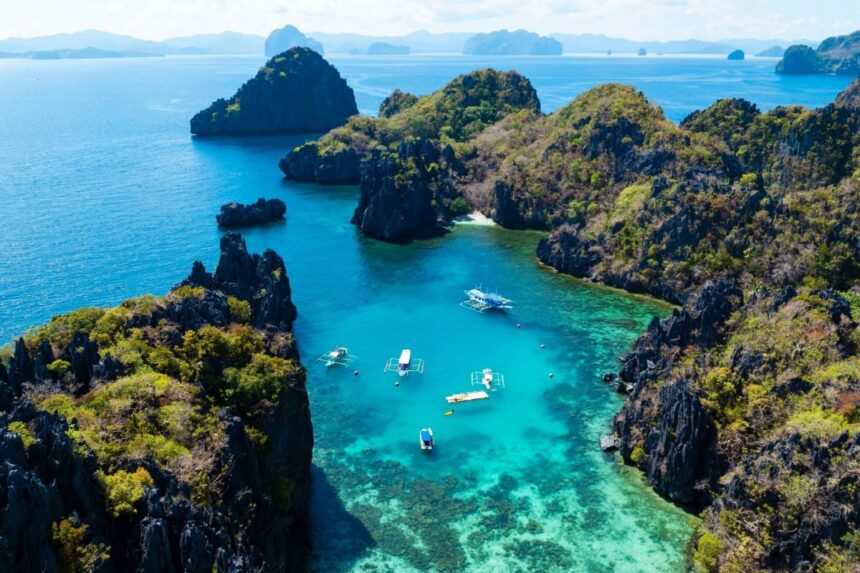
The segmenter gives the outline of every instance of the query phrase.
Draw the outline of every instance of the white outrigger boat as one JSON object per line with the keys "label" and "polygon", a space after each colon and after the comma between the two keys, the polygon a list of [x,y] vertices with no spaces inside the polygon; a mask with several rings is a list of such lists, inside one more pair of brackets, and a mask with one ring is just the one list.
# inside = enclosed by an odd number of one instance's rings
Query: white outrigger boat
{"label": "white outrigger boat", "polygon": [[341,366],[349,366],[357,357],[349,354],[347,347],[339,346],[325,353],[316,360],[319,362],[324,362],[326,367]]}
{"label": "white outrigger boat", "polygon": [[514,302],[504,297],[497,293],[485,292],[478,288],[474,288],[469,290],[464,291],[468,298],[460,303],[460,306],[479,313],[494,309],[503,310],[512,309]]}
{"label": "white outrigger boat", "polygon": [[401,377],[405,376],[412,372],[423,374],[424,370],[424,363],[423,359],[413,359],[411,353],[411,349],[403,349],[399,358],[390,358],[386,363],[384,370],[386,373],[390,371],[396,370]]}
{"label": "white outrigger boat", "polygon": [[496,372],[489,368],[486,368],[481,371],[471,372],[471,381],[472,385],[481,385],[485,387],[487,391],[494,391],[505,386],[505,380],[503,374]]}
{"label": "white outrigger boat", "polygon": [[429,428],[422,428],[419,433],[419,442],[420,446],[423,451],[432,451],[433,447],[435,446],[432,429],[428,427]]}

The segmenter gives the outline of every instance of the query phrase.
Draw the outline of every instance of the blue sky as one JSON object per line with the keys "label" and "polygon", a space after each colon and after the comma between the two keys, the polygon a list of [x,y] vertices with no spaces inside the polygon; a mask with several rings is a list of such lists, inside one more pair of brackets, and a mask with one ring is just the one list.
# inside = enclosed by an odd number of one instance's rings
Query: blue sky
{"label": "blue sky", "polygon": [[406,33],[420,29],[435,31],[488,31],[503,28],[526,28],[538,32],[599,33],[639,40],[659,40],[696,38],[713,40],[731,37],[745,37],[819,40],[831,35],[846,33],[860,28],[860,0],[541,0],[537,1],[519,0],[1,0],[0,37],[39,35],[93,28],[158,40],[171,36],[232,30],[263,35],[287,23],[292,23],[304,31],[357,32],[380,35]]}

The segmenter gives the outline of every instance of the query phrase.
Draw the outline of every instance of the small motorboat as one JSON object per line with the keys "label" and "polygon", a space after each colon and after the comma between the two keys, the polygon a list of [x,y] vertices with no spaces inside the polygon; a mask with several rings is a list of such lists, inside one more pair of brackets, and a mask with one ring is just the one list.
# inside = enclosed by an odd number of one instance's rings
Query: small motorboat
{"label": "small motorboat", "polygon": [[434,445],[433,433],[431,428],[422,428],[419,433],[419,442],[420,446],[423,451],[432,451]]}

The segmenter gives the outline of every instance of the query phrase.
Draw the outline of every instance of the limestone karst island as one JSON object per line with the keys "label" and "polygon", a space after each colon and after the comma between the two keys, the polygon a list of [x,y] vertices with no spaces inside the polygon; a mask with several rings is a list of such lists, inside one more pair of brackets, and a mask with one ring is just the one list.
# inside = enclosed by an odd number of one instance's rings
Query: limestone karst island
{"label": "limestone karst island", "polygon": [[485,572],[610,573],[857,573],[860,560],[860,7],[845,0],[783,3],[776,11],[758,2],[692,2],[419,3],[415,2],[168,3],[152,0],[44,5],[10,0],[0,24],[0,398],[0,571],[14,573],[481,573]]}

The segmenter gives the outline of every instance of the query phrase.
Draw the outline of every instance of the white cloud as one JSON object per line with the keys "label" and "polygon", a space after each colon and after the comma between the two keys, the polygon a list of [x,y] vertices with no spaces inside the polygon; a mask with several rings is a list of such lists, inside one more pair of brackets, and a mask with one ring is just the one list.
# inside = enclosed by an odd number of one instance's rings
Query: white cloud
{"label": "white cloud", "polygon": [[233,30],[264,35],[288,22],[305,31],[352,32],[375,34],[399,34],[421,29],[436,31],[488,31],[501,28],[524,28],[540,32],[599,33],[636,39],[719,39],[729,37],[771,37],[819,39],[837,33],[845,33],[860,28],[860,3],[856,0],[830,0],[815,3],[805,0],[549,0],[526,2],[518,0],[306,0],[48,0],[0,0],[0,37],[38,35],[92,28],[156,39],[177,35]]}

